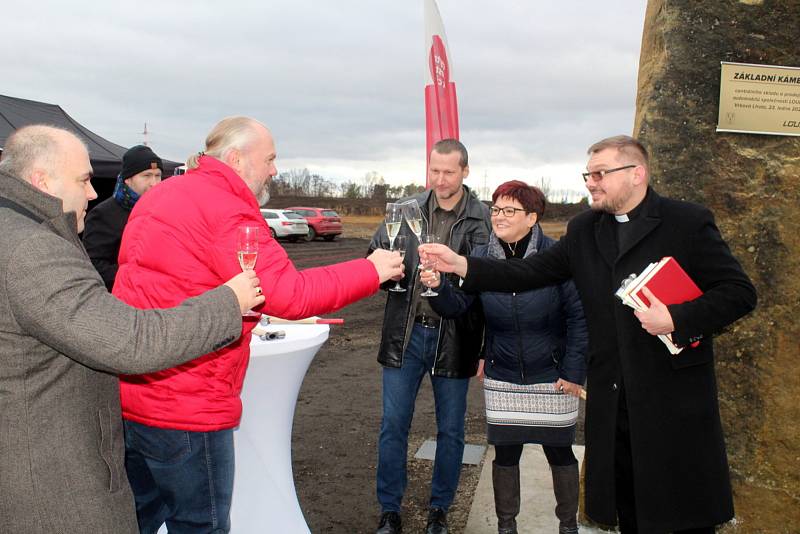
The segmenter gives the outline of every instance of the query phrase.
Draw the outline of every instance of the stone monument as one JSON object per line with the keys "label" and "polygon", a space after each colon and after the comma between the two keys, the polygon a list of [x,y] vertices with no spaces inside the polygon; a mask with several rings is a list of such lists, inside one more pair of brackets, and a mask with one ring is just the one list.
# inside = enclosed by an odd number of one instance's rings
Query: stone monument
{"label": "stone monument", "polygon": [[638,81],[637,110],[633,133],[651,149],[652,182],[657,191],[671,197],[702,203],[714,211],[721,232],[757,287],[760,301],[755,312],[737,323],[715,340],[720,401],[734,491],[736,519],[725,527],[724,532],[800,532],[800,137],[717,132],[721,61],[795,67],[800,67],[800,2],[796,0],[729,0],[712,2],[692,0],[649,0],[645,20]]}

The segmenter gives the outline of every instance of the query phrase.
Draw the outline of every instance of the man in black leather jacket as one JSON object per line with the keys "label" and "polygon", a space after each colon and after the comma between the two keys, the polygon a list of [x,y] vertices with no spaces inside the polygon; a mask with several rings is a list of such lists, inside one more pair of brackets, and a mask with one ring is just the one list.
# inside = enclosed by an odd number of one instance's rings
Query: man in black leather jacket
{"label": "man in black leather jacket", "polygon": [[[430,375],[435,397],[437,421],[437,446],[433,474],[427,533],[447,533],[446,514],[457,490],[464,445],[464,420],[469,377],[475,375],[483,341],[483,319],[480,309],[473,309],[457,319],[441,319],[420,294],[424,289],[416,276],[418,261],[417,247],[418,241],[407,224],[403,224],[399,234],[408,236],[408,246],[404,260],[406,276],[401,282],[406,292],[388,292],[378,360],[383,366],[383,414],[379,444],[379,459],[377,471],[377,493],[382,513],[377,534],[391,534],[401,531],[400,506],[407,482],[406,465],[408,438],[417,393],[425,373]],[[463,183],[469,172],[467,150],[457,140],[443,140],[434,145],[429,162],[429,190],[414,197],[421,209],[424,231],[439,236],[439,241],[464,254],[469,254],[473,247],[487,243],[491,229],[488,209]],[[373,237],[370,249],[390,247],[385,225],[381,225]]]}

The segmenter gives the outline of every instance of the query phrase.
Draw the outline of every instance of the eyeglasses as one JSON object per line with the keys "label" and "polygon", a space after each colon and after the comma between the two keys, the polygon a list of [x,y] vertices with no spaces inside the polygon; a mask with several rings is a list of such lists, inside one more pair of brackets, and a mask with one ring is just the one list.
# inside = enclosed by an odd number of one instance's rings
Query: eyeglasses
{"label": "eyeglasses", "polygon": [[594,181],[597,182],[601,181],[606,175],[618,171],[637,167],[638,165],[632,164],[606,170],[602,170],[582,173],[583,178],[585,182],[589,180],[587,179],[591,176]]}
{"label": "eyeglasses", "polygon": [[510,218],[514,216],[517,211],[528,212],[523,208],[517,208],[509,206],[501,208],[496,206],[489,207],[489,209],[491,216],[498,216],[501,211],[505,217]]}

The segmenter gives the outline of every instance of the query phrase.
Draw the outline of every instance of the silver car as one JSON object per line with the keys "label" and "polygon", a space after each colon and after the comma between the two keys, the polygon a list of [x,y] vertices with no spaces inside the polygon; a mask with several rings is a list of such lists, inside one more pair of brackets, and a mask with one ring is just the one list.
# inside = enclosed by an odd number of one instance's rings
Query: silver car
{"label": "silver car", "polygon": [[308,225],[305,219],[301,216],[291,211],[278,209],[260,209],[261,213],[270,228],[273,239],[285,238],[292,242],[294,242],[308,234]]}

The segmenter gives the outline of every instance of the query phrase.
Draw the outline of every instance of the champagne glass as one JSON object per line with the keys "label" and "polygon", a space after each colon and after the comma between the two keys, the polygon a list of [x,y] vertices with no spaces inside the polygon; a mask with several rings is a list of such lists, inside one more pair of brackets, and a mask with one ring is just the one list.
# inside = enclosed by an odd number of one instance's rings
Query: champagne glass
{"label": "champagne glass", "polygon": [[[405,256],[406,248],[407,248],[408,236],[404,235],[397,235],[393,242],[393,247],[390,249],[400,253],[401,258]],[[407,290],[400,286],[399,279],[393,287],[389,289],[389,291],[398,292],[404,292]]]}
{"label": "champagne glass", "polygon": [[402,207],[400,204],[392,203],[387,203],[386,206],[385,219],[385,223],[389,240],[389,249],[393,251],[393,243],[398,234],[402,224],[402,220],[403,216]]}
{"label": "champagne glass", "polygon": [[[254,225],[246,225],[238,227],[237,244],[237,258],[242,271],[251,270],[255,268],[258,254],[258,248],[259,244],[258,239],[259,227]],[[249,310],[242,315],[249,317],[259,316],[260,314]]]}
{"label": "champagne glass", "polygon": [[[421,269],[425,272],[430,273],[436,271],[436,259],[434,258],[428,257],[421,262]],[[421,243],[426,244],[433,244],[438,243],[438,236],[434,234],[422,234],[421,239]],[[433,291],[431,287],[427,287],[426,291],[419,295],[423,297],[427,297],[438,296],[437,292]]]}
{"label": "champagne glass", "polygon": [[413,233],[416,235],[418,242],[421,242],[422,228],[422,216],[420,207],[416,199],[404,202],[402,205],[403,213],[406,220]]}

